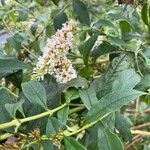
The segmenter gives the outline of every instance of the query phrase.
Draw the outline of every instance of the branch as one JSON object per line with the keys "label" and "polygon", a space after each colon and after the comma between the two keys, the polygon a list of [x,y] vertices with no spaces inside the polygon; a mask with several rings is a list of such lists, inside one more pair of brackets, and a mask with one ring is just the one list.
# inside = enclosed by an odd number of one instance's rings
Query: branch
{"label": "branch", "polygon": [[6,123],[0,124],[0,129],[3,129],[15,126],[18,127],[22,124],[33,120],[40,119],[41,118],[49,115],[52,116],[53,114],[54,113],[58,111],[67,105],[66,103],[52,110],[49,110],[43,113],[39,114],[29,117],[21,119],[15,119],[11,121]]}

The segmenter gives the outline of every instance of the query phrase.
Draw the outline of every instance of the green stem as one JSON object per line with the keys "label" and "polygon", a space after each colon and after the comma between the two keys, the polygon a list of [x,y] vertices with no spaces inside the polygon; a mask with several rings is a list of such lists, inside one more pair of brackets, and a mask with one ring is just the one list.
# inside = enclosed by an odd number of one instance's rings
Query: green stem
{"label": "green stem", "polygon": [[13,120],[10,122],[5,123],[1,124],[0,125],[0,129],[3,129],[15,126],[19,126],[24,123],[34,120],[39,119],[46,116],[50,115],[50,116],[54,114],[52,113],[54,113],[66,106],[67,104],[66,103],[52,110],[49,110],[43,113],[29,117],[21,119],[17,119]]}
{"label": "green stem", "polygon": [[111,113],[109,113],[105,115],[101,118],[95,121],[85,125],[82,127],[72,132],[69,132],[69,133],[65,130],[63,134],[65,136],[71,136],[79,133],[82,132],[82,131],[87,129],[91,127],[96,124],[96,123],[104,118],[110,114]]}
{"label": "green stem", "polygon": [[5,134],[0,135],[0,141],[1,141],[13,136],[14,134],[9,133],[5,133]]}
{"label": "green stem", "polygon": [[77,107],[75,108],[74,108],[70,110],[70,114],[80,111],[85,109],[85,107]]}

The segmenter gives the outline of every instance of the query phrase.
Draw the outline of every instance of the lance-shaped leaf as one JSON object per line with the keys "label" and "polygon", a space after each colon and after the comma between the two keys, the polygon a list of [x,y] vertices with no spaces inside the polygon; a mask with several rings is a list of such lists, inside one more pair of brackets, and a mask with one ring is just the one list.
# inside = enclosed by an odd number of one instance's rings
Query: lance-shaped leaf
{"label": "lance-shaped leaf", "polygon": [[65,150],[85,150],[87,149],[73,138],[71,137],[66,137],[64,138],[65,146]]}
{"label": "lance-shaped leaf", "polygon": [[87,114],[86,118],[85,119],[84,124],[87,124],[102,118],[103,117],[111,112],[117,111],[118,110],[124,105],[132,101],[133,100],[134,100],[140,96],[144,94],[145,93],[136,90],[132,90],[128,89],[126,90],[121,90],[110,93],[100,99],[98,102],[93,105]]}
{"label": "lance-shaped leaf", "polygon": [[124,71],[120,72],[116,78],[116,79],[113,83],[112,91],[113,89],[113,91],[117,90],[128,89],[133,89],[140,81],[141,80],[140,75],[137,74],[134,69],[129,69],[125,70],[122,70]]}
{"label": "lance-shaped leaf", "polygon": [[99,123],[98,128],[98,148],[101,150],[101,149],[104,150],[124,150],[123,145],[121,141],[117,135],[113,133],[106,129]]}
{"label": "lance-shaped leaf", "polygon": [[63,24],[68,21],[68,19],[66,13],[62,12],[58,14],[54,17],[53,21],[54,23],[54,27],[57,32],[57,29],[61,29]]}
{"label": "lance-shaped leaf", "polygon": [[46,101],[47,99],[45,90],[41,83],[37,81],[28,81],[30,82],[26,82],[22,84],[22,89],[24,94],[29,101],[34,104],[37,104],[46,109],[47,108],[46,103]]}
{"label": "lance-shaped leaf", "polygon": [[88,61],[90,52],[92,49],[98,37],[98,33],[97,33],[93,35],[88,39],[88,40],[79,46],[79,50],[83,56],[83,61],[84,59],[85,66],[88,66]]}
{"label": "lance-shaped leaf", "polygon": [[142,8],[141,15],[143,22],[147,25],[149,25],[149,21],[148,10],[148,4],[146,2]]}
{"label": "lance-shaped leaf", "polygon": [[31,67],[27,64],[16,59],[0,59],[0,73],[12,73],[14,71],[22,69],[27,69]]}
{"label": "lance-shaped leaf", "polygon": [[87,7],[86,6],[82,1],[78,0],[74,0],[73,3],[73,10],[75,14],[76,14],[79,21],[83,24],[90,26],[90,19]]}

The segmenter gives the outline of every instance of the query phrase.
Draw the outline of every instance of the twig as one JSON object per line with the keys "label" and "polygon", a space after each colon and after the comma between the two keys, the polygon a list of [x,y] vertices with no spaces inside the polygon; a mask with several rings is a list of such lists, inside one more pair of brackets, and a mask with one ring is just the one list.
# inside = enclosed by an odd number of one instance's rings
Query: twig
{"label": "twig", "polygon": [[150,132],[138,130],[131,130],[131,133],[134,134],[144,136],[150,136]]}
{"label": "twig", "polygon": [[139,107],[139,99],[136,99],[135,104],[136,104],[135,108],[136,106],[135,111],[136,109],[134,116],[134,121],[136,121],[138,115]]}
{"label": "twig", "polygon": [[131,129],[135,130],[143,128],[149,126],[150,128],[150,122],[149,122],[147,123],[146,123],[132,127]]}
{"label": "twig", "polygon": [[71,114],[85,109],[85,107],[78,107],[71,109],[69,114]]}
{"label": "twig", "polygon": [[141,141],[143,138],[143,136],[138,136],[130,143],[125,145],[125,150],[129,150],[132,149],[132,148],[136,143]]}

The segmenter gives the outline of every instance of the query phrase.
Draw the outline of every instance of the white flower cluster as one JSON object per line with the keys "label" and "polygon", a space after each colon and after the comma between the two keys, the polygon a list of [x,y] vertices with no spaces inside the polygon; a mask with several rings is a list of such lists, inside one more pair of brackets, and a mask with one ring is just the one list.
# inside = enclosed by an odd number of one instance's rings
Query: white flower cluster
{"label": "white flower cluster", "polygon": [[41,79],[43,79],[45,74],[49,74],[54,76],[59,83],[65,83],[77,77],[77,74],[71,63],[71,62],[66,56],[70,48],[71,49],[73,46],[73,31],[75,27],[75,23],[71,20],[70,21],[64,24],[61,30],[58,30],[55,35],[53,35],[49,40],[48,38],[47,43],[43,51],[43,55],[38,58],[38,61],[35,68],[33,70],[33,74],[32,78]]}

